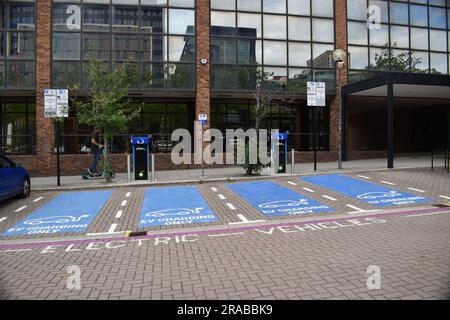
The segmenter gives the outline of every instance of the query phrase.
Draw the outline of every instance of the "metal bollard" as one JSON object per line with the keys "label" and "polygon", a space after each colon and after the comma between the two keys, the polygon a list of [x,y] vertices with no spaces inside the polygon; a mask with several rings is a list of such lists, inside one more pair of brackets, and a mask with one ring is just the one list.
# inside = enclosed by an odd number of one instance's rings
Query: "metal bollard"
{"label": "metal bollard", "polygon": [[151,172],[152,180],[153,182],[156,181],[155,170],[155,158],[154,154],[152,154],[151,159],[151,169],[152,167]]}
{"label": "metal bollard", "polygon": [[291,174],[294,174],[295,172],[295,151],[296,150],[292,149],[291,160]]}
{"label": "metal bollard", "polygon": [[131,180],[131,155],[128,154],[127,157],[127,182],[129,183]]}

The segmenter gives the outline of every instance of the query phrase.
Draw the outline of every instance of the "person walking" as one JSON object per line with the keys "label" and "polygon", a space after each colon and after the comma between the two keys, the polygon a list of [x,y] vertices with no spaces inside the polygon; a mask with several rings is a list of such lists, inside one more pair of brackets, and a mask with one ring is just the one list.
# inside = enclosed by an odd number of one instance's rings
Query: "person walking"
{"label": "person walking", "polygon": [[90,136],[91,142],[91,151],[93,156],[92,158],[92,162],[90,167],[88,170],[90,175],[95,175],[97,170],[97,163],[99,159],[101,150],[103,149],[104,145],[100,143],[100,139],[101,129],[98,127],[96,127]]}

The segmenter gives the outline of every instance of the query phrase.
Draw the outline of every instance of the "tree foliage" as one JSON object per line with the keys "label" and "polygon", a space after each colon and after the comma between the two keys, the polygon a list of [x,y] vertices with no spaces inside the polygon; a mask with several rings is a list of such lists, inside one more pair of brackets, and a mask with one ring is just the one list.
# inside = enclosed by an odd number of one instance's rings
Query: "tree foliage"
{"label": "tree foliage", "polygon": [[140,107],[131,103],[127,98],[128,94],[128,90],[135,78],[135,69],[127,63],[118,65],[111,73],[107,69],[107,65],[101,61],[94,57],[87,63],[87,77],[89,89],[87,100],[75,100],[74,103],[76,109],[79,122],[92,127],[100,127],[103,131],[105,149],[104,154],[103,169],[106,173],[106,180],[110,181],[109,145],[112,135],[124,132],[127,128],[130,121],[138,115],[140,111]]}

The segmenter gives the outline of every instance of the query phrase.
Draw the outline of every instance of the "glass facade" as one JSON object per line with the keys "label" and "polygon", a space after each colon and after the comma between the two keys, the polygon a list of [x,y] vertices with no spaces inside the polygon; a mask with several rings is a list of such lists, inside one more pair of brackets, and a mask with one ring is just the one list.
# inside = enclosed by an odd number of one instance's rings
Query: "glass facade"
{"label": "glass facade", "polygon": [[353,0],[347,2],[348,30],[348,42],[350,81],[357,81],[373,72],[394,71],[424,73],[449,74],[450,54],[449,32],[450,22],[450,1],[438,0],[383,1],[379,0]]}
{"label": "glass facade", "polygon": [[36,115],[36,109],[34,99],[24,98],[0,98],[0,151],[11,154],[31,154],[35,152]]}
{"label": "glass facade", "polygon": [[109,70],[126,61],[130,63],[135,76],[132,85],[133,89],[162,89],[195,90],[195,19],[194,0],[98,0],[66,1],[57,0],[53,4],[52,82],[54,87],[79,86],[84,88],[88,86],[84,73],[86,64],[92,56],[102,59]]}
{"label": "glass facade", "polygon": [[0,89],[33,89],[35,85],[35,1],[27,1],[22,0],[18,1],[4,1],[0,2]]}
{"label": "glass facade", "polygon": [[307,80],[325,81],[330,92],[334,90],[335,82],[334,63],[332,59],[332,53],[335,48],[334,15],[334,0],[256,0],[252,1],[240,0],[211,0],[211,89],[218,91],[252,91],[255,87],[255,80],[259,72],[268,77],[272,88],[278,91],[305,92]]}

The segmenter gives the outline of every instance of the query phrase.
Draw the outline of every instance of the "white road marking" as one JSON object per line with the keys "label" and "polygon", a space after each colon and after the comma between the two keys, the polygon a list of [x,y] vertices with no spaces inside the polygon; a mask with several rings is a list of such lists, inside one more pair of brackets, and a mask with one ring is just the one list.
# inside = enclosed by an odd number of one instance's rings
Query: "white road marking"
{"label": "white road marking", "polygon": [[42,198],[43,200],[43,197],[39,197],[32,201],[33,202],[37,202],[41,200]]}
{"label": "white road marking", "polygon": [[391,182],[385,181],[379,181],[382,183],[394,186],[397,184]]}
{"label": "white road marking", "polygon": [[25,206],[27,205],[23,206],[14,211],[16,213],[21,211],[25,209],[27,206]]}
{"label": "white road marking", "polygon": [[131,192],[126,192],[128,193],[124,196],[128,198],[129,196],[130,198]]}
{"label": "white road marking", "polygon": [[207,236],[209,237],[223,237],[235,235],[242,235],[245,233],[241,232],[236,232],[238,233],[233,233],[217,234],[213,234]]}
{"label": "white road marking", "polygon": [[372,179],[370,177],[362,175],[359,175],[357,176],[365,179]]}
{"label": "white road marking", "polygon": [[408,187],[409,190],[415,191],[421,193],[425,193],[426,191],[418,189]]}
{"label": "white road marking", "polygon": [[355,206],[348,204],[346,204],[346,206],[358,212],[363,212],[367,211],[367,210],[359,208]]}
{"label": "white road marking", "polygon": [[233,204],[229,203],[226,203],[227,206],[232,210],[236,210],[236,209]]}
{"label": "white road marking", "polygon": [[19,252],[26,251],[30,251],[33,249],[7,249],[9,250],[5,250],[5,252]]}
{"label": "white road marking", "polygon": [[314,193],[315,191],[305,187],[302,188],[302,189],[311,193]]}
{"label": "white road marking", "polygon": [[220,194],[217,196],[222,200],[226,200],[226,197],[224,195]]}
{"label": "white road marking", "polygon": [[0,218],[0,223],[5,220],[7,219],[7,217],[4,217]]}
{"label": "white road marking", "polygon": [[114,222],[110,227],[107,233],[114,233],[117,226],[116,222],[115,224]]}
{"label": "white road marking", "polygon": [[127,200],[123,200],[121,204],[122,208],[123,207],[127,204]]}
{"label": "white road marking", "polygon": [[445,211],[441,212],[436,212],[430,213],[418,214],[403,216],[405,218],[418,217],[425,216],[438,215],[436,214],[450,213],[450,211]]}
{"label": "white road marking", "polygon": [[449,200],[450,200],[450,197],[445,196],[441,195],[439,195],[439,197]]}
{"label": "white road marking", "polygon": [[124,234],[125,231],[118,231],[114,232],[110,232],[96,233],[87,233],[86,236],[100,236],[105,235],[120,234]]}
{"label": "white road marking", "polygon": [[115,217],[117,219],[121,218],[123,212],[124,211],[121,210],[117,211],[117,213]]}
{"label": "white road marking", "polygon": [[211,187],[211,189],[213,192],[217,192],[219,190],[215,189],[217,188]]}
{"label": "white road marking", "polygon": [[324,198],[334,201],[336,201],[338,200],[332,197],[327,195],[323,195]]}
{"label": "white road marking", "polygon": [[297,184],[291,181],[286,182],[291,185],[296,186]]}
{"label": "white road marking", "polygon": [[232,222],[228,224],[230,225],[241,224],[245,224],[259,222],[264,222],[267,220],[254,220],[252,221],[247,219],[245,216],[241,214],[237,214],[237,217],[241,219],[241,221],[239,222]]}

